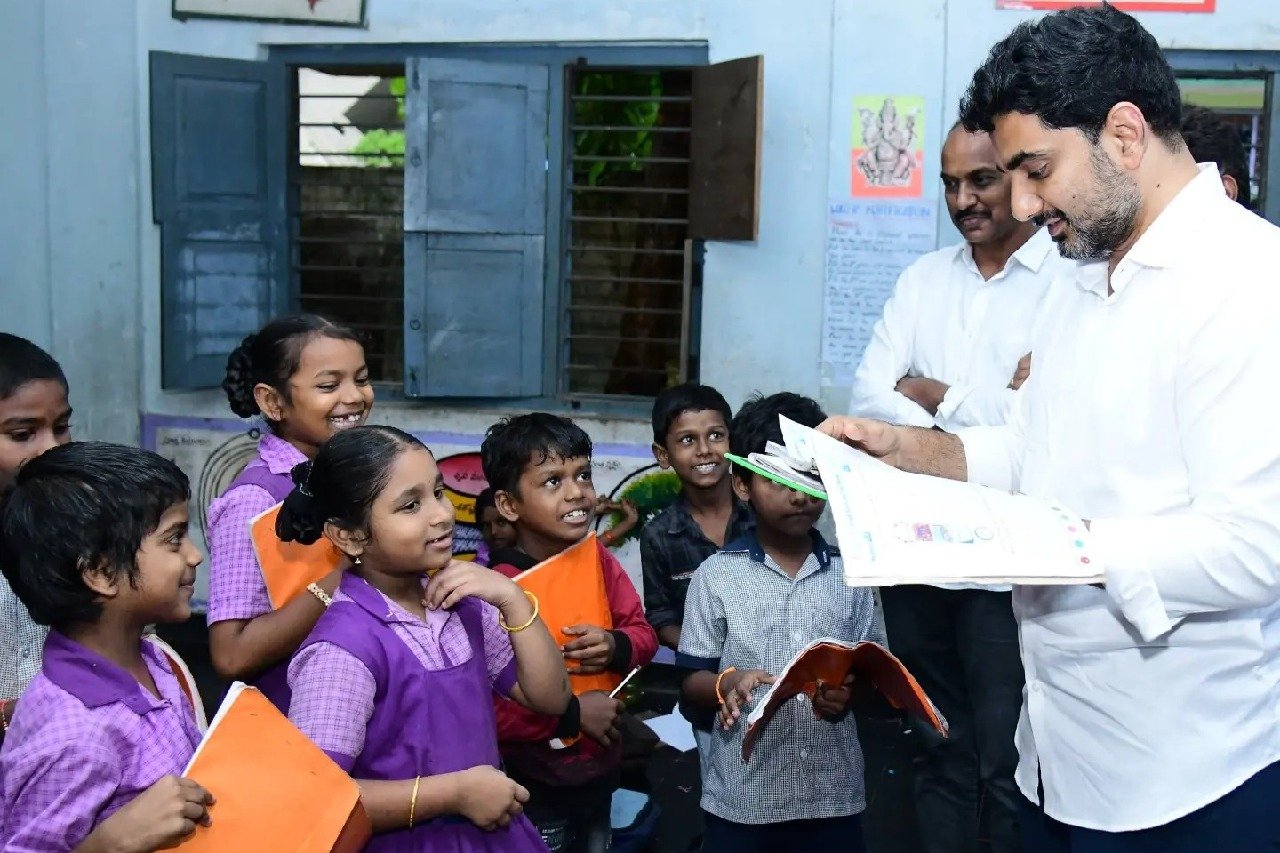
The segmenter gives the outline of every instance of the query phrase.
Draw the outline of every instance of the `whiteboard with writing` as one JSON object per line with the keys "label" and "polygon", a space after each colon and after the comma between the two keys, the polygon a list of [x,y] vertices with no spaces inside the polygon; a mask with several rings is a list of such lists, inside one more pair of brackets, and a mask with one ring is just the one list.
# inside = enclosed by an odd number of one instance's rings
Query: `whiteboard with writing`
{"label": "whiteboard with writing", "polygon": [[899,202],[868,200],[830,201],[829,208],[825,287],[822,332],[822,386],[827,387],[849,387],[863,352],[900,273],[920,256],[934,250],[936,243],[936,204],[925,201]]}

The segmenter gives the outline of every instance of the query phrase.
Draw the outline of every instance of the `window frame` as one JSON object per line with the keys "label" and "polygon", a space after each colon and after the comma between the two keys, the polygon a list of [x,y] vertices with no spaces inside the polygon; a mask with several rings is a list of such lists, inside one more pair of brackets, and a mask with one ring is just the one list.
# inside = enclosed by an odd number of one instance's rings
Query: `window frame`
{"label": "window frame", "polygon": [[[284,79],[293,80],[296,67],[330,68],[405,65],[414,57],[547,65],[549,72],[546,259],[544,266],[544,331],[542,395],[524,398],[427,398],[406,396],[401,383],[378,383],[380,399],[446,408],[486,409],[531,408],[563,412],[628,417],[647,416],[652,402],[646,398],[623,396],[568,395],[561,392],[562,353],[561,326],[564,303],[562,224],[568,214],[565,170],[571,138],[566,120],[568,68],[581,64],[617,67],[657,67],[694,68],[709,65],[709,51],[706,41],[677,42],[557,43],[483,43],[359,44],[337,45],[311,44],[269,46],[266,59]],[[689,319],[689,352],[696,362],[701,313],[699,282],[695,280]],[[288,295],[291,305],[297,306],[301,290],[297,277],[291,275]],[[288,157],[286,179],[292,187],[299,167],[296,156]],[[288,93],[290,118],[296,119],[297,94],[291,84]],[[296,200],[288,199],[290,218],[296,213]],[[289,251],[292,257],[297,245],[289,235]]]}
{"label": "window frame", "polygon": [[1280,226],[1280,85],[1280,52],[1266,51],[1225,51],[1172,49],[1165,52],[1176,76],[1192,76],[1230,78],[1245,77],[1264,78],[1266,85],[1265,103],[1267,112],[1267,128],[1264,208],[1258,211],[1265,219]]}

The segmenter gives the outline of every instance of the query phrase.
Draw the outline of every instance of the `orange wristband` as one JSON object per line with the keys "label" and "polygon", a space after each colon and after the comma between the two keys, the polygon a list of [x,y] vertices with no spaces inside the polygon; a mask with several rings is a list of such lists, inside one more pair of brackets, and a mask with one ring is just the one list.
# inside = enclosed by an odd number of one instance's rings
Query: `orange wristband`
{"label": "orange wristband", "polygon": [[721,691],[721,684],[724,677],[730,673],[736,671],[736,667],[731,666],[720,673],[717,678],[715,686],[715,691],[719,704],[723,705],[725,701]]}

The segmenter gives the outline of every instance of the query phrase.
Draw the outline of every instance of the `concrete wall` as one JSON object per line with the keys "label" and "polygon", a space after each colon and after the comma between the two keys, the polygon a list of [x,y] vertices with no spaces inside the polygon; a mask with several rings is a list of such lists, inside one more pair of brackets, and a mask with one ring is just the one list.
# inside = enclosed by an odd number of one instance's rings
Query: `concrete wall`
{"label": "concrete wall", "polygon": [[[705,380],[720,386],[735,405],[753,390],[789,389],[817,395],[826,207],[835,155],[846,156],[846,118],[833,119],[833,93],[852,87],[862,91],[915,90],[928,98],[925,192],[941,201],[936,172],[939,143],[970,74],[992,43],[1031,13],[996,10],[994,0],[637,0],[462,0],[425,4],[415,0],[370,0],[367,29],[292,26],[170,18],[169,3],[155,0],[49,0],[0,6],[0,68],[8,84],[0,94],[0,118],[8,148],[0,163],[0,325],[50,346],[71,374],[79,435],[137,441],[139,412],[224,418],[226,404],[216,392],[174,393],[160,390],[158,228],[151,222],[147,52],[161,50],[240,58],[263,58],[271,44],[354,42],[707,41],[712,61],[756,53],[766,56],[761,237],[755,244],[712,244],[707,251],[702,337]],[[1273,0],[1229,0],[1212,15],[1146,13],[1141,17],[1167,47],[1280,50],[1280,22]],[[416,404],[383,408],[383,415],[417,428],[476,430],[493,419],[493,411],[461,412]],[[642,424],[599,420],[588,423],[601,440],[647,441]],[[955,235],[943,216],[938,240],[948,243]]]}

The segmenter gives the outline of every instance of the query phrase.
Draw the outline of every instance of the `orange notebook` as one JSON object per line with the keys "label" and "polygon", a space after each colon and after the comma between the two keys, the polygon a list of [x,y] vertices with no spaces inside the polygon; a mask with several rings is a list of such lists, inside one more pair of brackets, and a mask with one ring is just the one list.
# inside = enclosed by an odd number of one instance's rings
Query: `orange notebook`
{"label": "orange notebook", "polygon": [[[612,616],[605,587],[599,548],[594,534],[589,534],[584,540],[522,573],[514,579],[516,584],[535,595],[539,601],[541,618],[560,647],[575,638],[563,634],[563,628],[580,624],[590,624],[606,629],[612,629]],[[596,691],[610,692],[621,683],[622,676],[608,672],[591,675],[576,675],[570,667],[570,682],[575,695]]]}
{"label": "orange notebook", "polygon": [[829,638],[814,641],[804,648],[786,667],[765,696],[753,709],[747,717],[748,728],[742,745],[742,759],[745,763],[750,757],[763,731],[781,705],[801,692],[813,698],[819,681],[829,685],[841,685],[848,674],[853,673],[856,680],[865,680],[871,683],[893,707],[918,715],[945,737],[948,733],[947,722],[904,665],[884,647],[873,642],[847,643]]}
{"label": "orange notebook", "polygon": [[194,835],[182,844],[183,853],[259,853],[358,853],[373,834],[355,781],[303,735],[256,689],[237,682],[230,690],[184,774],[206,788],[217,800],[210,810],[211,827],[198,826]]}
{"label": "orange notebook", "polygon": [[250,521],[251,538],[273,608],[278,610],[290,601],[310,584],[320,580],[343,563],[343,554],[324,536],[311,545],[283,541],[276,535],[276,520],[282,504],[277,504]]}

